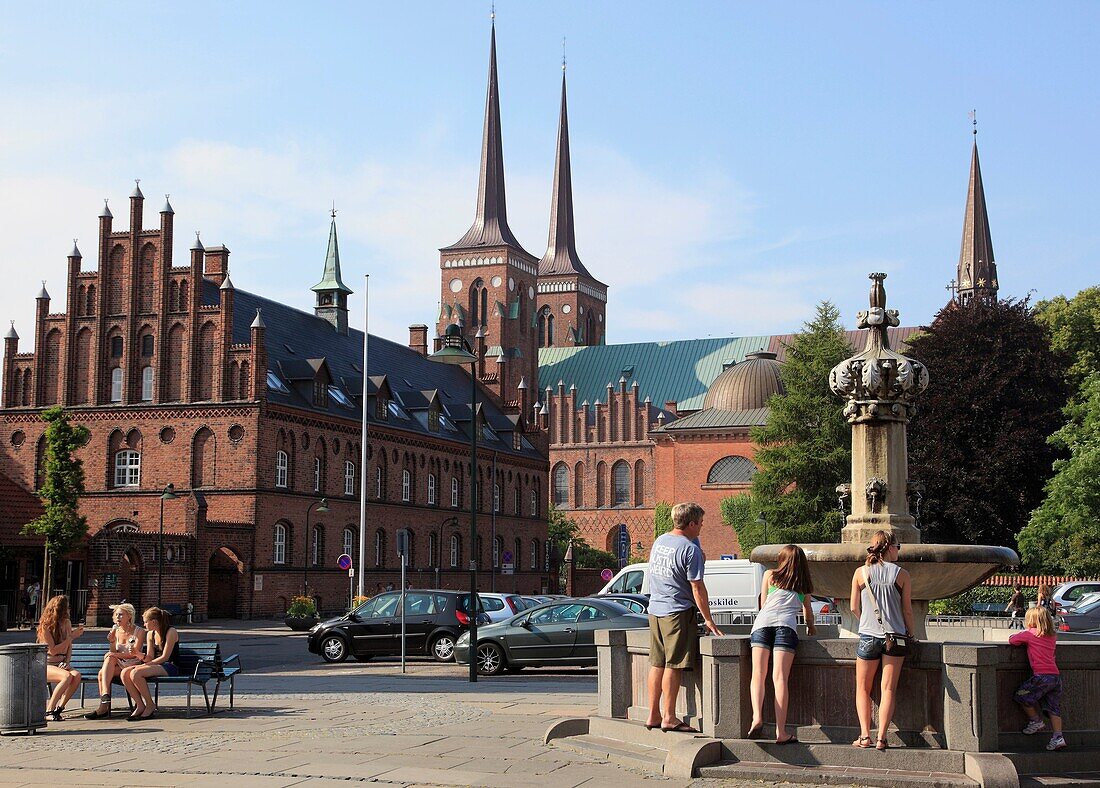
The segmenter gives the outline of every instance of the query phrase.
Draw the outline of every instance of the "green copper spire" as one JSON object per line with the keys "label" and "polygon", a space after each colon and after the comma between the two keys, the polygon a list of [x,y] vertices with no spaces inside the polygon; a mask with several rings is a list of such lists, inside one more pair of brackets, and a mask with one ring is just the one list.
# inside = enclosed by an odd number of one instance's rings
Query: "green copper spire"
{"label": "green copper spire", "polygon": [[341,277],[337,235],[335,220],[335,210],[333,210],[323,277],[319,283],[313,286],[311,290],[316,292],[329,291],[337,291],[347,295],[354,292],[343,283]]}

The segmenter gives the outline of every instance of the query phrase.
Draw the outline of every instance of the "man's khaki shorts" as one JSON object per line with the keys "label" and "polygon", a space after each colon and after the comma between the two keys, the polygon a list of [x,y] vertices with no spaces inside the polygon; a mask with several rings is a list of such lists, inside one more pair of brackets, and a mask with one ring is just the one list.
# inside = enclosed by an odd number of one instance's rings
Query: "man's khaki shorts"
{"label": "man's khaki shorts", "polygon": [[699,637],[696,621],[696,612],[694,608],[659,617],[649,614],[649,624],[651,636],[649,661],[652,666],[664,668],[693,669],[697,658]]}

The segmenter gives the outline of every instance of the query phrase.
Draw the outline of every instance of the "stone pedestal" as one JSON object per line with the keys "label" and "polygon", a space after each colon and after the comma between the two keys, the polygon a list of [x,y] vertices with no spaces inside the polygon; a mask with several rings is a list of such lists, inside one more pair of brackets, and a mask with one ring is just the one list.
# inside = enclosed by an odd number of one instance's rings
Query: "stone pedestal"
{"label": "stone pedestal", "polygon": [[[903,544],[920,543],[921,537],[914,519],[909,513],[907,491],[908,481],[906,423],[902,420],[879,420],[858,421],[852,424],[852,453],[851,512],[842,531],[842,541],[866,545],[877,530],[892,531]],[[869,490],[882,491],[873,494]]]}

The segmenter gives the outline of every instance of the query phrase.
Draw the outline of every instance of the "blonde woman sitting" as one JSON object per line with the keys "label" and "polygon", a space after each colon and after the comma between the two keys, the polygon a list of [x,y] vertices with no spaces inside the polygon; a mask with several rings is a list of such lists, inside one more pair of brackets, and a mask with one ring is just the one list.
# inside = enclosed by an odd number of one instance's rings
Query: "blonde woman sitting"
{"label": "blonde woman sitting", "polygon": [[111,687],[114,678],[120,676],[122,669],[142,662],[142,651],[146,636],[146,631],[135,623],[136,611],[130,603],[123,603],[113,607],[113,617],[114,625],[108,634],[108,650],[98,675],[100,702],[98,708],[84,716],[88,719],[100,719],[110,716],[112,702]]}

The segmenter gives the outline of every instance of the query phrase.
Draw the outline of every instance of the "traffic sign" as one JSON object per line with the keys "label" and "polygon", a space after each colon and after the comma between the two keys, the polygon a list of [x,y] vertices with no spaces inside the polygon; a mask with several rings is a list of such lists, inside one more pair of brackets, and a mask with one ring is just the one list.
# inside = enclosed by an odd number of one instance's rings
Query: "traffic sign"
{"label": "traffic sign", "polygon": [[601,579],[605,582],[610,581],[614,575],[613,570],[604,568],[601,573]]}
{"label": "traffic sign", "polygon": [[510,564],[514,563],[514,554],[509,550],[505,550],[502,555],[501,558],[503,564]]}
{"label": "traffic sign", "polygon": [[410,534],[409,530],[404,528],[398,530],[396,533],[396,546],[398,556],[407,556],[409,551],[409,540]]}
{"label": "traffic sign", "polygon": [[348,554],[344,553],[338,557],[337,562],[338,567],[342,570],[350,570],[353,564],[352,557]]}
{"label": "traffic sign", "polygon": [[512,575],[514,572],[514,565],[511,561],[507,561],[501,564],[501,574],[506,575]]}
{"label": "traffic sign", "polygon": [[620,565],[620,569],[626,566],[629,555],[629,551],[630,543],[628,530],[625,523],[620,523],[617,541],[618,551],[618,557]]}
{"label": "traffic sign", "polygon": [[354,578],[355,574],[355,570],[354,567],[349,567],[347,571],[348,571],[348,574],[349,578]]}
{"label": "traffic sign", "polygon": [[722,554],[720,557],[721,560],[734,560],[735,556],[731,554]]}

